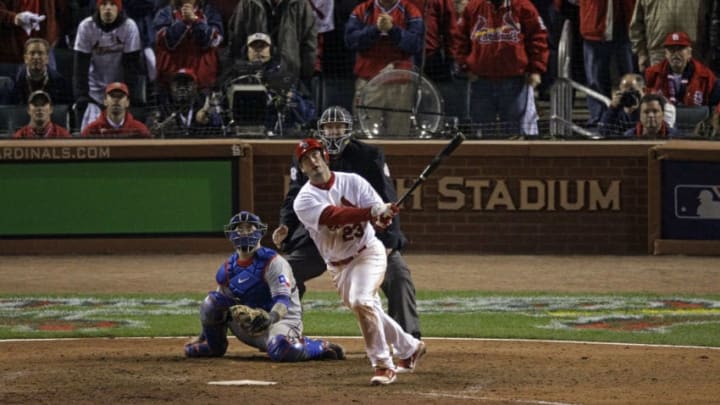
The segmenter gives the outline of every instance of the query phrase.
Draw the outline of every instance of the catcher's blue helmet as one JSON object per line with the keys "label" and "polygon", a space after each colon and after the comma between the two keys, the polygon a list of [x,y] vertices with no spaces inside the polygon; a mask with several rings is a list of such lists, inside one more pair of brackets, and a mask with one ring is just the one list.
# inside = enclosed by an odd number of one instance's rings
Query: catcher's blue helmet
{"label": "catcher's blue helmet", "polygon": [[[225,225],[224,230],[226,236],[232,243],[235,248],[245,252],[250,252],[256,247],[266,232],[268,227],[267,224],[262,223],[260,218],[256,215],[247,211],[242,211],[230,219],[229,223]],[[243,226],[243,224],[248,224],[252,226]]]}

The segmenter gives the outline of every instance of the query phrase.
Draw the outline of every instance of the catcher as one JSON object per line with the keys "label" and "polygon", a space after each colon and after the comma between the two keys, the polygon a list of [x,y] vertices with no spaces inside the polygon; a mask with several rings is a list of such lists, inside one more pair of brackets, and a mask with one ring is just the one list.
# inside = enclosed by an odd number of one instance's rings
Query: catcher
{"label": "catcher", "polygon": [[228,347],[227,328],[242,342],[267,353],[273,361],[293,362],[326,359],[338,360],[345,359],[344,348],[324,340],[303,337],[302,310],[294,277],[287,261],[273,250],[259,244],[268,227],[257,216],[245,210],[232,217],[225,227],[225,235],[232,243],[236,250],[216,273],[217,289],[210,292],[201,305],[200,312],[202,332],[198,338],[184,346],[186,357],[218,357],[224,355]]}

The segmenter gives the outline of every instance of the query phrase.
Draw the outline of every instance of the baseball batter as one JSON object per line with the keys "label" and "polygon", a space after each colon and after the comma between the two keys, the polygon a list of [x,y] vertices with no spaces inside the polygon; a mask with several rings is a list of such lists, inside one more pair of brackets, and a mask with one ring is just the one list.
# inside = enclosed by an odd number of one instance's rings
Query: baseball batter
{"label": "baseball batter", "polygon": [[201,305],[200,314],[202,333],[196,340],[185,345],[185,354],[189,357],[220,357],[227,351],[227,327],[242,342],[268,353],[270,360],[292,362],[320,359],[345,359],[343,347],[324,340],[314,339],[303,336],[302,310],[294,278],[289,264],[273,250],[260,246],[260,241],[267,229],[267,225],[261,222],[260,218],[249,212],[243,211],[233,217],[225,227],[225,234],[232,243],[236,250],[216,272],[217,289],[209,293]]}
{"label": "baseball batter", "polygon": [[[343,303],[355,313],[365,342],[366,352],[375,370],[371,385],[386,385],[396,381],[396,373],[414,371],[418,361],[426,352],[425,344],[404,331],[393,319],[384,312],[378,292],[379,286],[383,279],[387,263],[387,258],[384,245],[375,235],[374,227],[387,228],[399,209],[391,203],[384,203],[378,194],[366,180],[354,173],[332,172],[328,166],[329,155],[322,142],[309,137],[297,145],[295,152],[301,171],[310,179],[300,190],[293,204],[294,211],[307,230],[327,265]],[[396,369],[390,350],[390,344],[394,347],[402,366]]]}
{"label": "baseball batter", "polygon": [[[353,125],[353,117],[345,108],[338,106],[330,106],[322,114],[318,122],[318,137],[324,142],[330,157],[329,167],[334,171],[357,173],[366,179],[385,202],[392,202],[397,200],[396,192],[382,148],[361,141],[352,137]],[[291,166],[289,188],[280,212],[280,224],[272,235],[275,245],[286,253],[285,257],[292,267],[297,283],[301,300],[305,291],[305,282],[324,273],[326,266],[304,227],[300,223],[293,209],[293,202],[300,189],[307,181],[307,177],[300,173],[298,160],[294,158]],[[401,253],[407,241],[401,229],[399,217],[395,217],[389,227],[376,235],[384,244],[388,255],[386,272],[380,288],[385,294],[388,304],[387,313],[407,332],[417,338],[421,338],[420,320],[417,311],[415,288],[410,270]]]}

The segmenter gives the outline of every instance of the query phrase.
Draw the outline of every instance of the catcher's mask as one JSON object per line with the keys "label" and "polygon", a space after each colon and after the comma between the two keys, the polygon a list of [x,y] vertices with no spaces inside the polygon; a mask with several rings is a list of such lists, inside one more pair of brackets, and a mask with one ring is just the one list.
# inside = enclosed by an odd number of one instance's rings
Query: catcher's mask
{"label": "catcher's mask", "polygon": [[328,153],[333,157],[340,155],[349,142],[352,134],[353,120],[352,115],[344,108],[340,106],[331,106],[324,111],[317,123],[318,131],[318,136],[322,139],[326,146]]}
{"label": "catcher's mask", "polygon": [[260,218],[256,215],[247,211],[242,211],[230,219],[230,221],[224,228],[225,235],[232,243],[235,248],[244,252],[250,252],[255,249],[267,230],[268,226],[261,222]]}
{"label": "catcher's mask", "polygon": [[301,163],[303,156],[309,152],[316,150],[321,150],[323,154],[324,159],[327,163],[329,160],[329,156],[328,151],[324,144],[320,140],[313,138],[306,138],[298,143],[295,150],[295,155],[297,159],[298,163]]}

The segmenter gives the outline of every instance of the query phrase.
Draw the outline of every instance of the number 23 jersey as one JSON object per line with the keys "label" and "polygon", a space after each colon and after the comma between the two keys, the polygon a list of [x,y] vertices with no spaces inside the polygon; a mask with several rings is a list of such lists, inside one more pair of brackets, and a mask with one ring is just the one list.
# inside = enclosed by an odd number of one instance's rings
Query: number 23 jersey
{"label": "number 23 jersey", "polygon": [[375,239],[375,232],[369,221],[339,225],[324,226],[319,223],[321,215],[328,206],[343,207],[366,208],[383,203],[382,199],[367,181],[355,173],[332,172],[333,175],[328,183],[321,185],[313,185],[309,181],[304,184],[295,199],[293,206],[295,212],[307,230],[325,261],[330,262],[340,261],[356,255],[363,248]]}

